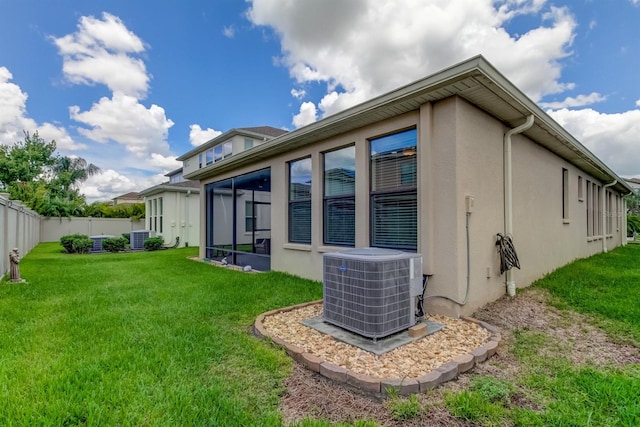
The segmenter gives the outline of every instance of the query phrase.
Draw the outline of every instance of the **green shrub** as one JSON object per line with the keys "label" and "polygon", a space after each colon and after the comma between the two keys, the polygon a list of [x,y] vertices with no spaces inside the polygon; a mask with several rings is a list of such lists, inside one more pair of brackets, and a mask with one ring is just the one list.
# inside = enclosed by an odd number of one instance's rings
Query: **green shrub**
{"label": "green shrub", "polygon": [[76,240],[82,240],[86,239],[90,241],[89,237],[87,235],[79,234],[73,234],[71,235],[66,235],[61,237],[60,243],[63,247],[67,253],[74,253],[78,252],[74,249],[74,244]]}
{"label": "green shrub", "polygon": [[164,241],[162,237],[153,237],[146,239],[143,244],[145,250],[150,251],[154,251],[162,249],[164,244]]}
{"label": "green shrub", "polygon": [[111,252],[115,252],[124,251],[126,247],[127,241],[125,238],[107,238],[102,241],[102,249]]}
{"label": "green shrub", "polygon": [[72,247],[73,253],[77,253],[84,254],[88,253],[93,246],[93,242],[90,238],[86,237],[79,237],[73,240]]}
{"label": "green shrub", "polygon": [[126,241],[126,244],[130,244],[130,233],[122,233],[122,239],[123,237]]}

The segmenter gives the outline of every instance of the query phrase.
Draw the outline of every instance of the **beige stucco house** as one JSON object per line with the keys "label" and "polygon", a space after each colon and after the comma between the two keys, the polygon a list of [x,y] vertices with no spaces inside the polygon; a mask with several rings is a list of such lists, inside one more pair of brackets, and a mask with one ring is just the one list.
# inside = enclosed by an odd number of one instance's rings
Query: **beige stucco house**
{"label": "beige stucco house", "polygon": [[167,245],[173,245],[178,237],[178,247],[195,246],[199,245],[200,225],[200,214],[199,197],[200,187],[197,181],[186,180],[183,178],[182,167],[165,175],[170,181],[143,190],[140,194],[144,199],[145,207],[145,229],[152,231],[154,236],[161,236]]}
{"label": "beige stucco house", "polygon": [[[426,309],[450,315],[470,314],[482,305],[529,283],[566,263],[625,243],[625,203],[623,198],[632,188],[479,55],[478,56],[297,130],[277,136],[251,149],[206,165],[206,149],[196,149],[180,157],[186,178],[200,181],[200,256],[204,258],[228,257],[232,262],[283,271],[321,281],[324,253],[354,247],[382,247],[422,253],[424,275],[428,277]],[[502,275],[496,243],[498,234],[511,235],[521,266]],[[241,242],[239,230],[260,232],[249,245]],[[230,238],[216,229],[221,224],[237,232]],[[250,213],[237,207],[252,201]],[[256,225],[260,217],[269,218],[269,224]],[[268,251],[258,245],[269,238]]]}

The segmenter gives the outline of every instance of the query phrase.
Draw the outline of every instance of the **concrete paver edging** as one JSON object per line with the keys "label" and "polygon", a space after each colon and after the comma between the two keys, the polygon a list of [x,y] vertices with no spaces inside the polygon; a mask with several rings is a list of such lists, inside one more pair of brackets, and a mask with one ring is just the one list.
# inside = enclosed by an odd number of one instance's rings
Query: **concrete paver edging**
{"label": "concrete paver edging", "polygon": [[499,329],[485,322],[469,317],[461,317],[462,320],[474,323],[488,331],[491,335],[489,341],[480,347],[475,349],[470,353],[458,356],[419,378],[387,378],[381,379],[351,371],[345,368],[323,360],[319,357],[307,352],[300,347],[271,334],[263,327],[263,320],[268,316],[316,304],[321,304],[323,300],[318,300],[269,311],[258,316],[253,326],[254,335],[262,339],[269,339],[276,344],[283,347],[289,356],[309,369],[337,382],[347,384],[367,392],[380,393],[386,392],[387,388],[394,388],[401,396],[430,390],[445,382],[455,379],[459,374],[469,371],[478,363],[483,362],[494,355],[501,340],[501,335]]}

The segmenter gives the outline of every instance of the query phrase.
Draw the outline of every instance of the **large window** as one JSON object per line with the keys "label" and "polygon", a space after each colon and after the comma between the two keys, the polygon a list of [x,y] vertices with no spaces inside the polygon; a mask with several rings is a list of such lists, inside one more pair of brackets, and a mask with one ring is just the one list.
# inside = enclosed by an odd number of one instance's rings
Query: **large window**
{"label": "large window", "polygon": [[417,135],[415,128],[383,137],[370,140],[371,182],[371,246],[408,250],[417,250]]}
{"label": "large window", "polygon": [[355,246],[355,146],[350,146],[324,154],[324,243],[330,245],[336,245]]}
{"label": "large window", "polygon": [[289,163],[289,209],[288,213],[289,235],[289,242],[311,244],[311,158],[305,158],[300,160],[294,161]]}

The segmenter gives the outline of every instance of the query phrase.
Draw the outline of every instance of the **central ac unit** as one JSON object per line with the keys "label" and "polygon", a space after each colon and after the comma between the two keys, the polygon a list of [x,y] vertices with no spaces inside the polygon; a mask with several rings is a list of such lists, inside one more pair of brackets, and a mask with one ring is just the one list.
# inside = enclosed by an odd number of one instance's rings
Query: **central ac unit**
{"label": "central ac unit", "polygon": [[96,236],[92,236],[88,237],[93,241],[92,247],[90,251],[93,252],[101,252],[103,251],[103,247],[102,245],[104,240],[108,238],[114,238],[114,236],[112,235],[94,235]]}
{"label": "central ac unit", "polygon": [[409,328],[415,324],[415,298],[422,293],[422,258],[420,254],[377,248],[360,248],[324,254],[323,287],[323,320],[344,329],[375,340]]}
{"label": "central ac unit", "polygon": [[130,249],[144,249],[144,243],[148,238],[153,237],[155,233],[150,230],[135,230],[130,232]]}

